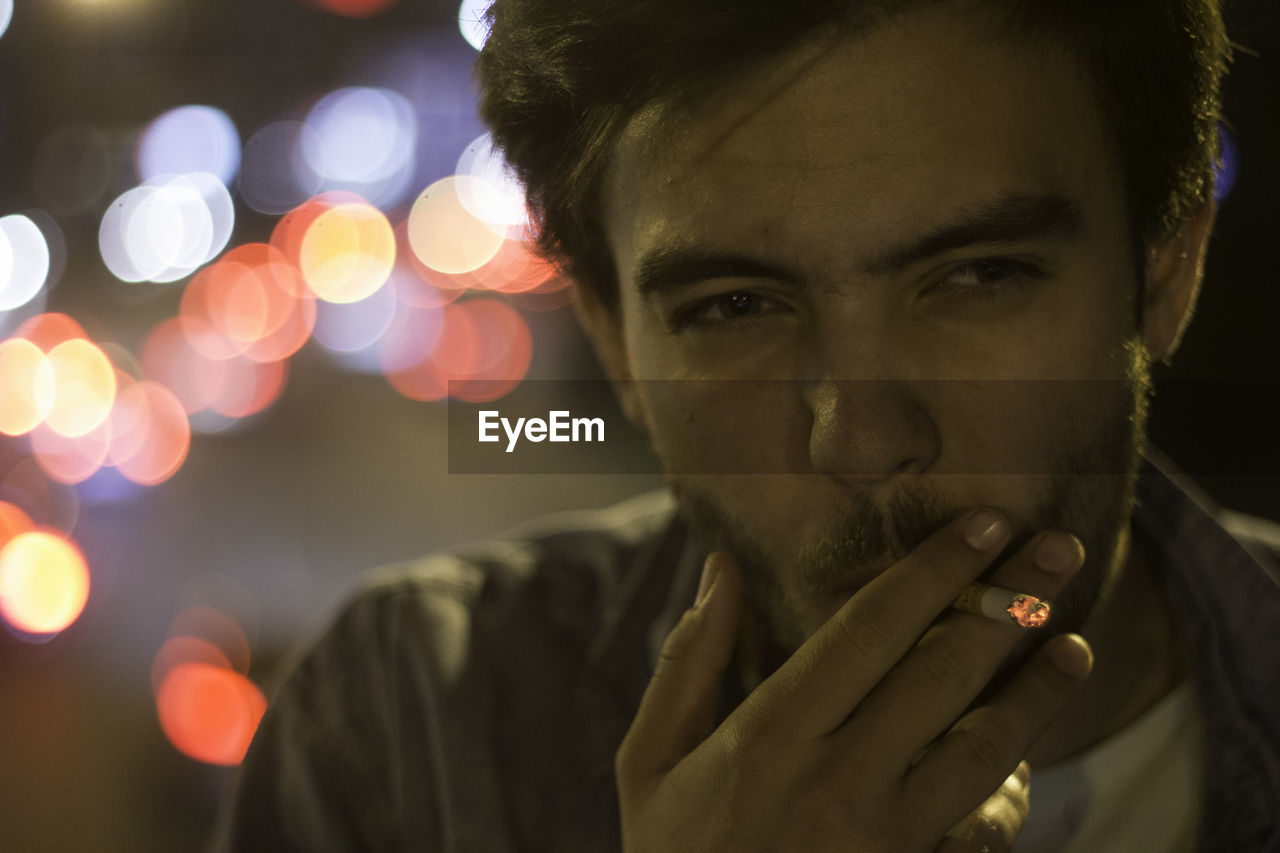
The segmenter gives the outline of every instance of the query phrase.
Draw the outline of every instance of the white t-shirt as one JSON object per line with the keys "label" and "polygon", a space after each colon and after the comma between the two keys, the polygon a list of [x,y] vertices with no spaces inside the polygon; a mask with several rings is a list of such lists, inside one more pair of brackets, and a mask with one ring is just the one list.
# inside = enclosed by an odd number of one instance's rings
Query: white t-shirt
{"label": "white t-shirt", "polygon": [[1030,795],[1031,812],[1014,848],[1014,853],[1180,853],[1194,851],[1200,819],[1203,778],[1203,726],[1190,683],[1185,681],[1125,728],[1077,758],[1039,771],[1032,767]]}

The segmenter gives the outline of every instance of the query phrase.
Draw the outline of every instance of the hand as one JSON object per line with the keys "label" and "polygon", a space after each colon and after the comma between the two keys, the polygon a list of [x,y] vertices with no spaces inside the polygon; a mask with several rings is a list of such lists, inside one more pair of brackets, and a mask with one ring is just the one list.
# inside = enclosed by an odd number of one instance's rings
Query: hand
{"label": "hand", "polygon": [[[716,708],[721,682],[735,643],[741,596],[741,572],[730,556],[719,552],[708,557],[709,591],[673,630],[616,760],[624,845],[626,851],[935,851],[949,831],[1000,788],[1091,667],[1091,652],[1075,634],[1054,637],[1032,656],[988,703],[965,712],[1021,637],[1024,629],[948,608],[951,601],[999,555],[1010,534],[1002,515],[974,512],[947,525],[859,591],[717,727]],[[1036,537],[993,572],[993,583],[1048,598],[1057,594],[1083,562],[1083,550],[1074,538],[1050,531]],[[1055,573],[1037,567],[1033,554],[1051,536],[1073,554]]]}

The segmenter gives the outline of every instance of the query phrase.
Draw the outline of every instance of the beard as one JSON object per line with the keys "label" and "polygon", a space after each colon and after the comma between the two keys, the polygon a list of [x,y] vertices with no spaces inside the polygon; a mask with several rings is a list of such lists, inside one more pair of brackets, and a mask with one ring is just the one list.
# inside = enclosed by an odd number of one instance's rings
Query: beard
{"label": "beard", "polygon": [[[765,629],[767,669],[771,671],[804,642],[815,626],[805,624],[806,606],[842,593],[853,594],[887,566],[905,556],[940,528],[973,507],[959,504],[945,489],[903,484],[878,498],[864,490],[850,490],[831,529],[799,549],[792,565],[780,566],[746,523],[726,512],[703,478],[671,477],[668,481],[684,519],[697,542],[707,550],[725,550],[732,554],[742,568],[749,617]],[[1122,381],[1105,381],[1099,416],[1090,430],[1061,437],[1058,453],[1049,454],[1039,472],[995,476],[1037,480],[1036,498],[1030,507],[1002,507],[1013,524],[1013,537],[1000,557],[983,573],[982,580],[1044,528],[1074,533],[1085,546],[1086,562],[1052,604],[1052,615],[1045,628],[1028,632],[991,683],[994,690],[1041,644],[1058,633],[1080,631],[1105,588],[1114,580],[1127,554],[1128,522],[1134,508],[1137,479],[1146,439],[1146,419],[1151,390],[1149,360],[1136,338],[1123,345],[1127,377]],[[927,473],[912,479],[951,484],[970,478],[989,483],[992,475]],[[768,486],[766,477],[744,477],[737,487],[759,491]]]}

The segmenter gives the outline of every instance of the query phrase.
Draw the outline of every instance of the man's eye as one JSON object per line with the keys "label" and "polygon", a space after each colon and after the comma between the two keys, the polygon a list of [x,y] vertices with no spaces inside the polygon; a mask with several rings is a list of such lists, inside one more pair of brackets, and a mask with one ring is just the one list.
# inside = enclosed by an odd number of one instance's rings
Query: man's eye
{"label": "man's eye", "polygon": [[938,290],[991,294],[1007,287],[1018,287],[1026,285],[1031,280],[1043,277],[1043,271],[1030,263],[1006,258],[988,258],[967,263],[951,270],[938,286]]}
{"label": "man's eye", "polygon": [[673,327],[678,330],[690,326],[710,326],[743,319],[774,310],[775,306],[772,300],[752,292],[730,292],[705,299],[678,312],[673,319]]}

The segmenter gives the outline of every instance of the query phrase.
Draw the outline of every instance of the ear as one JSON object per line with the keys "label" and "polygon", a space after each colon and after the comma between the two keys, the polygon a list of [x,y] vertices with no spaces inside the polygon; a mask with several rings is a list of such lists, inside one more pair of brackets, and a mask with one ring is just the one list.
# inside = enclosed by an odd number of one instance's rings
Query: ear
{"label": "ear", "polygon": [[1200,287],[1208,242],[1216,212],[1216,204],[1210,200],[1195,216],[1183,223],[1172,236],[1147,249],[1142,311],[1143,323],[1142,332],[1151,359],[1167,362],[1177,347],[1192,315]]}
{"label": "ear", "polygon": [[631,424],[644,433],[649,433],[647,420],[632,377],[620,307],[612,309],[603,303],[592,289],[575,282],[576,299],[573,304],[578,321],[592,344],[617,396],[624,413]]}

